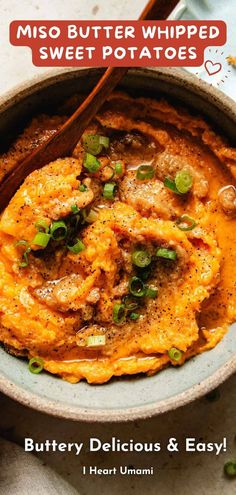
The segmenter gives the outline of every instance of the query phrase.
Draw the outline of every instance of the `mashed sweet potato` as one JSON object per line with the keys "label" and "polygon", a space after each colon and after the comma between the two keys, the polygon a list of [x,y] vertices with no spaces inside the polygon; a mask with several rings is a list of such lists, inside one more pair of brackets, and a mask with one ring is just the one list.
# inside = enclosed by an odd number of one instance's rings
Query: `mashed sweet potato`
{"label": "mashed sweet potato", "polygon": [[[104,383],[114,375],[143,373],[153,374],[167,364],[182,365],[189,357],[215,346],[223,336],[229,324],[236,320],[236,243],[235,239],[236,217],[236,151],[214,132],[204,120],[166,102],[133,97],[117,92],[111,96],[81,139],[71,157],[56,160],[28,176],[3,213],[0,220],[0,340],[8,351],[16,355],[41,358],[45,369],[73,383],[85,378],[89,383]],[[0,178],[4,177],[28,152],[58,129],[66,116],[42,116],[35,118],[6,154],[0,158]]]}

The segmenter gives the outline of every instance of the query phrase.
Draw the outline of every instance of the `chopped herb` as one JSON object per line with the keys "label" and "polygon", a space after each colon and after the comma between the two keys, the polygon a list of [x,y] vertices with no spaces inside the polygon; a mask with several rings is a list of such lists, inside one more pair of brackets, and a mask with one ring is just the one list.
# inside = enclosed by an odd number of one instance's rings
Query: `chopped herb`
{"label": "chopped herb", "polygon": [[116,183],[109,183],[109,182],[105,184],[103,190],[103,196],[107,199],[111,200],[115,198],[114,197],[116,192],[117,187]]}
{"label": "chopped herb", "polygon": [[130,319],[135,320],[137,320],[140,316],[140,314],[133,312],[130,314]]}
{"label": "chopped herb", "polygon": [[177,362],[181,360],[183,353],[178,349],[174,347],[172,347],[168,352],[168,356],[169,356],[171,360]]}
{"label": "chopped herb", "polygon": [[100,168],[101,164],[99,160],[93,155],[89,153],[85,153],[85,155],[83,163],[84,167],[90,172],[92,173],[96,173]]}
{"label": "chopped herb", "polygon": [[137,170],[136,175],[137,179],[142,180],[148,179],[152,179],[154,177],[155,173],[155,171],[153,167],[149,165],[141,165]]}
{"label": "chopped herb", "polygon": [[162,248],[158,248],[157,253],[156,251],[156,256],[159,257],[170,260],[175,260],[177,259],[177,255],[176,251],[172,250],[173,249]]}
{"label": "chopped herb", "polygon": [[116,162],[115,167],[115,172],[117,175],[121,175],[123,171],[122,162],[118,162],[120,161]]}
{"label": "chopped herb", "polygon": [[80,210],[76,204],[75,204],[71,206],[71,210],[73,214],[78,214]]}
{"label": "chopped herb", "polygon": [[38,357],[35,357],[31,358],[28,364],[29,371],[34,374],[38,374],[39,373],[43,370],[44,366],[44,362],[42,358]]}
{"label": "chopped herb", "polygon": [[113,308],[113,319],[116,324],[118,324],[122,323],[125,319],[125,305],[123,304],[115,303],[114,307]]}
{"label": "chopped herb", "polygon": [[84,184],[80,184],[79,189],[80,192],[84,192],[88,190],[88,187]]}
{"label": "chopped herb", "polygon": [[51,238],[51,235],[47,233],[43,232],[38,232],[35,236],[32,241],[32,244],[37,245],[43,248],[47,247],[48,244]]}
{"label": "chopped herb", "polygon": [[50,233],[53,239],[57,241],[64,240],[67,234],[67,230],[68,230],[65,222],[61,220],[62,221],[56,221],[52,223],[50,229]]}
{"label": "chopped herb", "polygon": [[72,253],[77,254],[84,250],[85,248],[85,246],[82,241],[78,239],[75,244],[71,246],[69,245],[67,245],[67,247]]}
{"label": "chopped herb", "polygon": [[141,297],[145,296],[146,290],[144,282],[139,278],[135,276],[133,277],[132,277],[129,283],[129,289],[131,294],[136,297]]}
{"label": "chopped herb", "polygon": [[132,253],[132,263],[138,267],[141,268],[147,267],[151,262],[151,256],[149,252],[145,250],[137,250]]}
{"label": "chopped herb", "polygon": [[185,231],[189,231],[194,229],[196,225],[196,224],[195,220],[191,217],[185,214],[178,219],[177,218],[176,224],[180,230]]}
{"label": "chopped herb", "polygon": [[182,194],[186,194],[191,189],[193,181],[192,175],[187,171],[186,170],[182,170],[177,173],[175,179],[175,184],[177,188],[178,191]]}
{"label": "chopped herb", "polygon": [[153,298],[153,299],[157,297],[158,293],[158,289],[147,286],[146,289],[146,291],[145,296],[149,298]]}
{"label": "chopped herb", "polygon": [[98,335],[94,336],[89,336],[86,341],[86,346],[89,347],[95,347],[104,346],[106,342],[106,336],[104,335]]}

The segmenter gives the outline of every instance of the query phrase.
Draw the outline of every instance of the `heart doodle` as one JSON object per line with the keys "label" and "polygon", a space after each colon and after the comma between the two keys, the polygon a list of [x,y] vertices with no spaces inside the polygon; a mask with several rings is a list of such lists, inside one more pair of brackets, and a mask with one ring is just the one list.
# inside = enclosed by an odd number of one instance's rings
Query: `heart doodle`
{"label": "heart doodle", "polygon": [[206,60],[208,61],[205,61],[204,66],[209,76],[215,75],[215,74],[219,73],[222,68],[222,64],[220,63],[214,63],[210,60]]}

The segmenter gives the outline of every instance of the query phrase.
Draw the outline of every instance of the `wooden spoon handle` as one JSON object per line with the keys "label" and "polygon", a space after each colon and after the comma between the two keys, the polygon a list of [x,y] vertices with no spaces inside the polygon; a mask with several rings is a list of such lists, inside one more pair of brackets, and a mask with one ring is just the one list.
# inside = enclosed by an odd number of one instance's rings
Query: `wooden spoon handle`
{"label": "wooden spoon handle", "polygon": [[180,0],[163,0],[165,1],[157,0],[150,0],[139,18],[141,20],[164,20],[168,18],[168,17],[174,9],[179,1]]}
{"label": "wooden spoon handle", "polygon": [[[129,69],[126,67],[109,67],[107,69],[95,87],[82,104],[57,132],[16,166],[12,172],[6,177],[0,186],[0,212],[4,209],[25,178],[33,171],[58,158],[68,156],[74,148],[87,126],[109,95]],[[147,6],[142,13],[139,20],[161,19],[165,19],[170,13],[178,2],[178,0],[150,0]]]}

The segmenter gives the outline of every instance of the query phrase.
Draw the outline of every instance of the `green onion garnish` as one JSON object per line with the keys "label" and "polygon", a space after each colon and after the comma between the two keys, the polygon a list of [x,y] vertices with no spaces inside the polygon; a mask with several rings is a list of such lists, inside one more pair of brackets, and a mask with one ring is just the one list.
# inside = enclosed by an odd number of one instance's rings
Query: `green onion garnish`
{"label": "green onion garnish", "polygon": [[229,477],[235,477],[236,475],[236,461],[228,461],[224,466],[224,470],[225,474]]}
{"label": "green onion garnish", "polygon": [[51,236],[50,234],[43,232],[38,232],[35,236],[32,241],[32,244],[34,244],[43,248],[45,248],[48,244],[50,240]]}
{"label": "green onion garnish", "polygon": [[133,265],[140,267],[138,268],[143,268],[147,266],[151,263],[151,256],[149,252],[145,250],[137,250],[132,253],[132,257],[131,257]]}
{"label": "green onion garnish", "polygon": [[120,161],[116,162],[115,167],[115,172],[117,175],[121,175],[123,171],[122,162],[118,162]]}
{"label": "green onion garnish", "polygon": [[71,206],[71,210],[73,214],[78,214],[80,210],[76,204],[72,205]]}
{"label": "green onion garnish", "polygon": [[28,256],[31,250],[31,249],[28,242],[24,240],[20,240],[15,243],[16,248],[17,247],[19,246],[23,246],[26,248],[22,255],[22,260],[19,264],[20,269],[21,268],[24,268],[28,266],[29,262]]}
{"label": "green onion garnish", "polygon": [[78,239],[75,244],[71,246],[69,245],[67,245],[67,247],[72,253],[77,254],[84,250],[85,248],[85,246],[82,241]]}
{"label": "green onion garnish", "polygon": [[196,224],[195,220],[191,217],[185,214],[178,219],[177,218],[176,224],[180,230],[185,231],[189,231],[195,228]]}
{"label": "green onion garnish", "polygon": [[95,347],[104,346],[106,342],[106,336],[104,335],[98,335],[94,336],[89,336],[86,341],[86,346],[89,347]]}
{"label": "green onion garnish", "polygon": [[67,227],[64,221],[56,221],[52,223],[50,229],[50,233],[53,239],[59,241],[65,239],[65,238],[67,234]]}
{"label": "green onion garnish", "polygon": [[44,362],[42,358],[38,357],[35,357],[31,358],[28,364],[29,371],[34,374],[38,374],[39,373],[43,370],[44,366]]}
{"label": "green onion garnish", "polygon": [[80,184],[79,189],[80,192],[84,192],[88,190],[88,187],[84,184]]}
{"label": "green onion garnish", "polygon": [[42,220],[40,220],[35,223],[35,226],[39,232],[45,232],[47,235],[49,231],[49,227],[46,221]]}
{"label": "green onion garnish", "polygon": [[148,179],[152,179],[154,177],[155,173],[155,171],[152,166],[148,165],[141,165],[137,170],[136,175],[137,179],[142,180]]}
{"label": "green onion garnish", "polygon": [[177,188],[177,189],[181,194],[185,194],[191,189],[193,181],[192,175],[187,171],[186,170],[182,170],[177,173],[175,179],[175,184]]}
{"label": "green onion garnish", "polygon": [[109,169],[111,174],[109,178],[109,180],[113,179],[114,175],[115,175],[115,171],[113,167],[109,165],[107,165],[104,167],[104,171],[105,169]]}
{"label": "green onion garnish", "polygon": [[84,134],[82,139],[83,143],[83,148],[89,153],[93,155],[97,155],[101,152],[103,147],[107,149],[108,147],[109,149],[109,138],[105,136],[101,136],[96,134]]}
{"label": "green onion garnish", "polygon": [[149,298],[153,298],[153,299],[157,297],[158,293],[158,289],[153,288],[148,286],[147,288],[146,286],[146,291],[145,296]]}
{"label": "green onion garnish", "polygon": [[159,257],[170,260],[175,260],[177,259],[177,255],[176,251],[170,249],[164,248],[158,248],[157,253],[156,251],[156,256]]}
{"label": "green onion garnish", "polygon": [[91,155],[96,155],[100,153],[102,150],[102,145],[100,142],[99,137],[101,136],[94,134],[84,134],[82,138],[82,142],[84,150],[87,152],[93,154]]}
{"label": "green onion garnish", "polygon": [[182,356],[183,353],[178,349],[174,347],[172,347],[168,352],[168,356],[169,356],[171,360],[177,362],[181,360]]}
{"label": "green onion garnish", "polygon": [[117,187],[116,183],[109,183],[109,182],[105,184],[103,190],[103,197],[110,200],[115,198],[114,197]]}
{"label": "green onion garnish", "polygon": [[172,180],[167,177],[166,177],[164,181],[164,186],[177,194],[181,194],[180,193],[177,188],[175,183],[176,182]]}
{"label": "green onion garnish", "polygon": [[96,221],[98,217],[98,213],[95,210],[91,209],[88,214],[85,214],[85,218],[84,216],[86,222],[91,223],[92,223]]}
{"label": "green onion garnish", "polygon": [[20,240],[16,242],[15,245],[16,247],[21,246],[25,246],[28,250],[29,248],[29,243],[27,241],[23,240]]}
{"label": "green onion garnish", "polygon": [[141,279],[135,276],[133,277],[132,277],[129,283],[129,289],[131,294],[136,297],[141,297],[145,296],[146,290],[146,289],[145,285]]}
{"label": "green onion garnish", "polygon": [[123,300],[125,307],[127,311],[132,311],[138,307],[139,305],[139,301],[134,297],[130,295],[126,295]]}
{"label": "green onion garnish", "polygon": [[23,261],[20,262],[19,265],[20,268],[24,268],[28,266],[29,262],[28,253],[29,255],[30,250],[28,250],[24,252],[22,256]]}
{"label": "green onion garnish", "polygon": [[101,165],[100,161],[93,155],[89,153],[85,153],[85,155],[83,163],[84,167],[90,172],[92,173],[96,173],[99,169]]}
{"label": "green onion garnish", "polygon": [[108,149],[110,144],[110,142],[109,137],[105,136],[99,136],[99,141],[102,146],[106,149]]}
{"label": "green onion garnish", "polygon": [[125,319],[125,305],[123,304],[116,303],[113,308],[113,319],[116,324],[118,324],[122,323]]}
{"label": "green onion garnish", "polygon": [[133,312],[130,314],[130,319],[135,320],[137,320],[140,316],[140,314]]}

